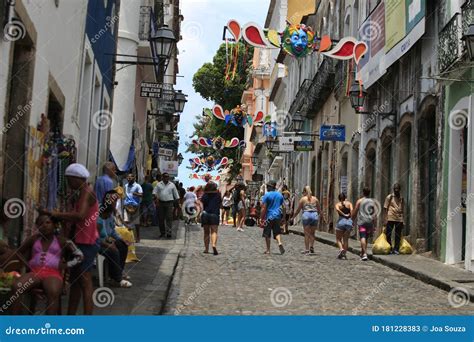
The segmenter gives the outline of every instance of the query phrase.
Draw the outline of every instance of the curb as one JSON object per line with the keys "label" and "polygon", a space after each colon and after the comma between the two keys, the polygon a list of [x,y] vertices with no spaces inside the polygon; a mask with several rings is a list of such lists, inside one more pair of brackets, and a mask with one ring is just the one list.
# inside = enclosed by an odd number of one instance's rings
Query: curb
{"label": "curb", "polygon": [[[474,303],[474,289],[468,288],[464,284],[453,281],[439,279],[435,278],[428,274],[418,271],[409,268],[396,262],[391,261],[371,253],[367,253],[369,259],[400,272],[419,280],[427,284],[431,285],[448,292],[455,288],[463,288],[468,292],[470,301]],[[317,236],[317,233],[314,240],[331,246],[338,247],[336,242],[323,237]],[[349,246],[348,251],[359,256],[360,252],[360,249]],[[288,231],[295,235],[304,236],[304,233],[290,228]]]}

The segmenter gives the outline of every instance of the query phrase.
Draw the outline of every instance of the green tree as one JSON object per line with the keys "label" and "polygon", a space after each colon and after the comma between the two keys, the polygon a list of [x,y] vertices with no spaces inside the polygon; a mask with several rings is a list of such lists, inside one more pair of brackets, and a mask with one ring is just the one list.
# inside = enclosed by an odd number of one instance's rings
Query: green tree
{"label": "green tree", "polygon": [[[227,51],[229,55],[227,59],[226,54],[226,45],[222,44],[219,48],[214,57],[212,63],[206,63],[197,71],[193,77],[193,86],[196,92],[206,99],[220,105],[226,110],[230,110],[241,104],[241,98],[246,86],[249,72],[253,56],[253,48],[248,47],[241,43],[238,43],[238,47],[237,70],[233,78],[231,69],[226,78],[227,60],[232,61],[230,45]],[[194,124],[194,133],[196,137],[214,138],[219,136],[227,140],[237,137],[242,141],[244,129],[230,124],[226,125],[225,121],[219,120],[212,116],[204,115]],[[242,151],[238,148],[225,149],[217,151],[212,148],[197,147],[190,143],[187,151],[195,153],[201,158],[206,158],[209,156],[213,156],[217,159],[224,157],[231,159],[235,162],[230,169],[231,180],[240,173],[241,166],[239,162]],[[235,43],[232,52],[237,47]]]}

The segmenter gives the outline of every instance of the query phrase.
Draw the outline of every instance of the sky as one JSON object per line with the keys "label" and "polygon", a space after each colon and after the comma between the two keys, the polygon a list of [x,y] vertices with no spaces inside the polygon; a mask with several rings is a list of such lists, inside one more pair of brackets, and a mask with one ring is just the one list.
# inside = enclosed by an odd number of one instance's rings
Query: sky
{"label": "sky", "polygon": [[178,43],[179,55],[179,75],[184,77],[178,77],[176,89],[181,89],[187,96],[188,101],[182,114],[178,128],[180,139],[179,151],[184,156],[184,160],[179,169],[178,177],[185,187],[193,185],[203,184],[203,182],[189,179],[190,170],[186,168],[190,165],[188,161],[195,154],[185,153],[186,147],[185,143],[190,141],[194,130],[193,126],[196,116],[200,116],[203,108],[211,108],[214,104],[203,99],[192,87],[192,79],[197,70],[206,62],[212,62],[213,57],[222,42],[223,28],[230,19],[236,19],[242,26],[251,21],[257,23],[263,28],[269,6],[270,0],[180,0],[180,6],[184,20],[181,25],[181,34],[183,39]]}

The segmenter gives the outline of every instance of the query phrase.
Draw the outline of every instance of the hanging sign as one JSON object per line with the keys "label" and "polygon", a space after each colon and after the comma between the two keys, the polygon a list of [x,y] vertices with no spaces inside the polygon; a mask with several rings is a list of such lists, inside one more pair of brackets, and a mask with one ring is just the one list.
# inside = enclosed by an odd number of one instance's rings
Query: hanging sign
{"label": "hanging sign", "polygon": [[300,141],[295,141],[294,144],[294,151],[303,152],[307,152],[314,151],[314,141],[310,140],[306,141],[307,140],[302,140]]}
{"label": "hanging sign", "polygon": [[280,137],[279,140],[279,151],[290,152],[294,151],[294,142],[303,140],[302,139],[302,137],[298,137],[295,136],[291,137]]}
{"label": "hanging sign", "polygon": [[321,125],[320,130],[320,141],[345,141],[345,125]]}
{"label": "hanging sign", "polygon": [[172,157],[173,153],[173,150],[165,148],[159,148],[158,153],[158,155],[163,156]]}

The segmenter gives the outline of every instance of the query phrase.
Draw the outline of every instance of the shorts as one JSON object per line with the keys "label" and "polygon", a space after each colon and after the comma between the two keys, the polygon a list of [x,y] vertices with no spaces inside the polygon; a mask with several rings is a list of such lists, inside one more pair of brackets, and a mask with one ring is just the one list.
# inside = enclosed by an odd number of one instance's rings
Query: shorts
{"label": "shorts", "polygon": [[154,208],[155,210],[154,203],[152,202],[148,204],[142,203],[140,207],[141,207],[140,209],[143,215],[152,214],[154,213]]}
{"label": "shorts", "polygon": [[244,209],[244,205],[243,202],[239,202],[237,206],[238,211],[240,211]]}
{"label": "shorts", "polygon": [[361,226],[359,226],[359,238],[364,238],[366,239],[373,234],[373,227]]}
{"label": "shorts", "polygon": [[231,207],[229,206],[224,206],[223,209],[225,211],[229,211]]}
{"label": "shorts", "polygon": [[317,226],[319,217],[319,214],[315,211],[304,211],[302,215],[302,222],[303,226]]}
{"label": "shorts", "polygon": [[35,267],[31,270],[35,276],[41,280],[52,277],[60,280],[63,281],[63,279],[62,275],[58,269],[51,268],[47,267]]}
{"label": "shorts", "polygon": [[207,225],[219,225],[219,215],[214,214],[205,212],[203,212],[201,216],[201,222],[202,226]]}
{"label": "shorts", "polygon": [[274,240],[277,236],[281,234],[281,220],[279,219],[275,219],[273,220],[269,220],[267,221],[263,231],[263,235],[262,236],[266,238],[271,238],[271,235],[273,231],[273,236]]}
{"label": "shorts", "polygon": [[340,218],[337,223],[336,225],[336,229],[338,230],[345,231],[349,231],[352,229],[353,225],[353,223],[351,219],[344,218]]}
{"label": "shorts", "polygon": [[140,223],[140,211],[138,207],[134,214],[129,213],[125,207],[124,209],[124,222],[127,224],[132,226]]}
{"label": "shorts", "polygon": [[94,262],[99,250],[99,246],[95,244],[91,245],[83,244],[76,244],[79,249],[80,249],[83,254],[83,261],[71,269],[71,279],[77,280],[82,273],[91,271],[94,265]]}

